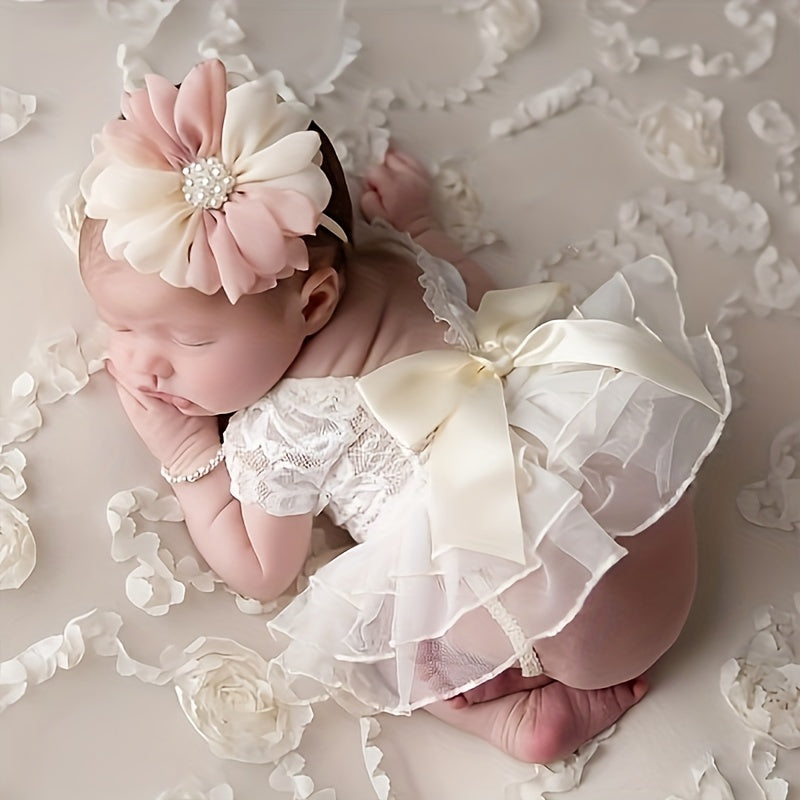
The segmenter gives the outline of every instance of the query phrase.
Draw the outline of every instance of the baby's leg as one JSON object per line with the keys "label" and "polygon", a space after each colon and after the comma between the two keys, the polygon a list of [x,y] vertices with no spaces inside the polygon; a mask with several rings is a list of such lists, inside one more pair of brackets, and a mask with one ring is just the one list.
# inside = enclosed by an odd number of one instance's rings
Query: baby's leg
{"label": "baby's leg", "polygon": [[645,694],[648,685],[643,677],[605,689],[591,690],[574,689],[555,681],[528,691],[522,691],[469,705],[458,706],[451,701],[441,701],[425,707],[434,715],[453,726],[479,736],[517,759],[533,763],[546,763],[565,758],[587,741],[614,723]]}
{"label": "baby's leg", "polygon": [[621,540],[629,553],[602,577],[575,618],[557,635],[535,641],[535,648],[545,673],[556,680],[575,688],[594,689],[615,685],[632,679],[648,670],[672,645],[682,630],[691,606],[697,577],[696,538],[690,498],[685,498],[649,529],[635,536]]}

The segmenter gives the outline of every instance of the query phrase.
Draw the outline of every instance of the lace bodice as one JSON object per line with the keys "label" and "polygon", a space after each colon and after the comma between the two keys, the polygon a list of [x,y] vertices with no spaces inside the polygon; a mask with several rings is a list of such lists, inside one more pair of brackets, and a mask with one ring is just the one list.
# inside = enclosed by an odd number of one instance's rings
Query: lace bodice
{"label": "lace bodice", "polygon": [[404,491],[421,491],[425,484],[419,455],[397,443],[362,404],[353,377],[328,377],[324,378],[285,379],[264,398],[232,418],[225,437],[225,449],[233,494],[246,504],[256,504],[272,515],[282,516],[327,510],[332,520],[348,530],[355,540],[362,541],[388,503]]}

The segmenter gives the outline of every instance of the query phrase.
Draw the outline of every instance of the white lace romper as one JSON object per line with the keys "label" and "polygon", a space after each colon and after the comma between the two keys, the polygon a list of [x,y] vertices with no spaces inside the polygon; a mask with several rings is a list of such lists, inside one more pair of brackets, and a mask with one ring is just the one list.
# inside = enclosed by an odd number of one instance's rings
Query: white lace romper
{"label": "white lace romper", "polygon": [[[572,619],[599,578],[627,552],[617,540],[647,528],[681,497],[719,436],[730,404],[721,356],[708,334],[687,338],[673,270],[661,259],[650,257],[624,268],[570,313],[569,318],[611,319],[653,333],[673,355],[691,367],[718,405],[716,410],[626,371],[583,363],[514,370],[502,378],[524,539],[523,563],[454,546],[433,557],[429,516],[428,445],[417,451],[396,441],[363,403],[355,377],[285,378],[260,401],[232,417],[223,442],[235,497],[275,515],[325,512],[335,523],[346,528],[357,544],[312,575],[309,585],[268,625],[289,638],[280,660],[287,674],[312,678],[342,702],[354,708],[403,713],[474,686],[517,662],[525,665],[533,640],[556,633]],[[405,236],[393,242],[419,263],[425,300],[435,317],[451,324],[446,338],[456,348],[471,349],[474,312],[466,305],[463,281],[453,266],[426,253]]]}

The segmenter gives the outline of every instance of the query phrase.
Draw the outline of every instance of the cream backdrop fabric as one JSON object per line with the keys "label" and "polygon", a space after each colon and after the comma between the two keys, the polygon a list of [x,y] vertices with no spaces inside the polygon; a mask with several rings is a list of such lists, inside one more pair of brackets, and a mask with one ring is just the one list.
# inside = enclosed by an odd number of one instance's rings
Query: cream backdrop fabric
{"label": "cream backdrop fabric", "polygon": [[[234,800],[254,798],[526,800],[559,791],[577,799],[800,798],[800,646],[795,598],[800,586],[800,375],[797,368],[800,303],[800,133],[800,4],[795,0],[265,0],[42,0],[0,0],[0,797]],[[92,312],[59,229],[68,232],[73,177],[89,159],[89,137],[117,110],[121,85],[135,86],[150,67],[178,81],[198,59],[218,55],[247,78],[277,67],[290,91],[313,106],[353,178],[382,154],[390,136],[436,171],[437,201],[447,225],[507,286],[545,279],[569,281],[581,298],[623,265],[651,252],[669,258],[678,273],[691,333],[708,326],[722,346],[736,405],[719,447],[702,471],[697,498],[701,569],[696,605],[680,642],[653,671],[651,694],[607,735],[568,761],[548,769],[522,765],[419,711],[409,718],[353,719],[332,704],[296,705],[278,673],[263,684],[264,662],[278,650],[264,630],[271,609],[254,608],[226,592],[194,557],[165,484],[118,409],[108,379],[97,368]],[[211,724],[221,710],[230,720],[220,734]],[[326,557],[320,543],[310,567]]]}

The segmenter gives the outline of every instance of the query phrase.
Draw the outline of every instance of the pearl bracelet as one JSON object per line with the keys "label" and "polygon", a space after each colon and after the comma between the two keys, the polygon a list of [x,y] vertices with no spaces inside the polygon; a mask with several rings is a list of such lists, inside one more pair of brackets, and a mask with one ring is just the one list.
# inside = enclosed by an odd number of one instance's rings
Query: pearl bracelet
{"label": "pearl bracelet", "polygon": [[193,483],[207,475],[223,462],[225,457],[223,448],[221,445],[217,452],[209,462],[190,473],[185,475],[172,475],[165,466],[162,466],[160,472],[163,478],[170,484]]}

